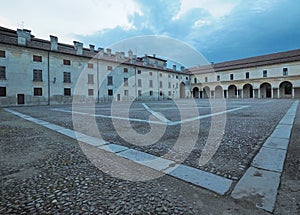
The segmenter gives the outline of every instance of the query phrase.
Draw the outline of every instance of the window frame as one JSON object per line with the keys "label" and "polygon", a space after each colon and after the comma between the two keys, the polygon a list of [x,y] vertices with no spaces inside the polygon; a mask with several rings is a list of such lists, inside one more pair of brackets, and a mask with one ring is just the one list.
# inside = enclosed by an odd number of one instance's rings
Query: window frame
{"label": "window frame", "polygon": [[33,69],[33,82],[43,82],[43,71],[39,69]]}
{"label": "window frame", "polygon": [[43,96],[43,88],[41,87],[34,87],[33,89],[34,93],[33,91],[33,96]]}
{"label": "window frame", "polygon": [[6,80],[6,67],[4,66],[0,66],[0,80]]}
{"label": "window frame", "polygon": [[63,83],[65,83],[70,84],[71,82],[71,72],[63,72]]}

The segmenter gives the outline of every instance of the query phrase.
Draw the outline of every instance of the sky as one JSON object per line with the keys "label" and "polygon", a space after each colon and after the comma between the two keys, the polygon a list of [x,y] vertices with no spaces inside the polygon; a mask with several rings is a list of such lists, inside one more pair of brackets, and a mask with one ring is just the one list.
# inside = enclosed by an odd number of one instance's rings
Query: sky
{"label": "sky", "polygon": [[[175,52],[183,54],[185,50],[181,50],[183,44],[187,47],[196,51],[209,62],[221,62],[300,48],[300,2],[296,0],[59,0],[43,1],[29,0],[23,1],[15,0],[1,1],[0,25],[11,29],[22,28],[30,29],[36,37],[49,40],[49,35],[58,36],[60,42],[72,44],[74,40],[83,42],[86,48],[90,43],[100,47],[114,47],[113,51],[122,51],[127,52],[130,47],[136,55],[151,54],[155,51],[158,56],[164,57],[168,53]],[[148,41],[150,35],[164,39],[157,45],[155,50],[151,49],[153,40]],[[171,42],[166,50],[165,37],[182,44],[175,48]],[[136,44],[134,38],[145,38],[142,44]],[[169,54],[171,58],[177,58]]]}

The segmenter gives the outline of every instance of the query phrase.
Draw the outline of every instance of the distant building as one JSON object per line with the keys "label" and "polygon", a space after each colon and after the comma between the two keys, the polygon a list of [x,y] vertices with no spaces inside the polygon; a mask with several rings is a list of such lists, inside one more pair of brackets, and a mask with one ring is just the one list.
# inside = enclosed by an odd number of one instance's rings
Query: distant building
{"label": "distant building", "polygon": [[155,100],[189,98],[300,98],[300,50],[290,51],[227,62],[185,69],[181,67],[178,71],[175,64],[172,69],[166,67],[168,61],[152,56],[146,55],[142,57],[137,57],[129,50],[127,55],[123,52],[112,53],[111,49],[100,48],[96,50],[94,45],[89,45],[89,48],[84,48],[82,43],[75,41],[73,45],[59,43],[57,37],[51,35],[49,41],[36,38],[32,35],[30,30],[23,29],[13,30],[0,27],[0,106],[23,105],[42,105],[70,103],[74,101],[82,103],[89,102],[138,100]]}

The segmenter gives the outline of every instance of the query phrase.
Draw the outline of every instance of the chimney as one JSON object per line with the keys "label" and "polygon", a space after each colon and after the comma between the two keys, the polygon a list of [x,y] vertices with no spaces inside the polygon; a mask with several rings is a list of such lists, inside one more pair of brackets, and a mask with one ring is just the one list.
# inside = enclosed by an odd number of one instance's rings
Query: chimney
{"label": "chimney", "polygon": [[98,54],[99,58],[103,58],[104,54],[104,48],[99,47],[98,50]]}
{"label": "chimney", "polygon": [[120,52],[116,52],[115,54],[116,58],[116,61],[120,61],[121,57],[121,56]]}
{"label": "chimney", "polygon": [[109,48],[107,48],[106,51],[109,56],[111,56],[111,51],[113,51]]}
{"label": "chimney", "polygon": [[176,71],[176,65],[173,65],[173,71]]}
{"label": "chimney", "polygon": [[18,45],[21,45],[26,46],[26,42],[29,41],[31,41],[31,31],[26,29],[17,29],[18,41]]}
{"label": "chimney", "polygon": [[50,35],[51,49],[51,51],[58,51],[58,38],[55,36]]}
{"label": "chimney", "polygon": [[132,55],[131,63],[135,64],[137,59],[137,56],[136,55]]}
{"label": "chimney", "polygon": [[143,64],[144,66],[149,64],[148,59],[148,57],[146,53],[143,58]]}
{"label": "chimney", "polygon": [[182,65],[180,68],[181,71],[184,71],[185,69],[184,65],[183,67]]}
{"label": "chimney", "polygon": [[95,51],[95,46],[91,44],[89,45],[90,51],[90,52],[94,53]]}
{"label": "chimney", "polygon": [[121,59],[125,59],[125,53],[124,52],[120,52],[120,55]]}
{"label": "chimney", "polygon": [[131,60],[133,57],[133,53],[130,49],[128,52],[128,56]]}
{"label": "chimney", "polygon": [[83,43],[81,43],[76,41],[72,42],[74,43],[74,49],[76,50],[76,54],[78,55],[82,55],[83,53]]}
{"label": "chimney", "polygon": [[153,54],[153,57],[156,58],[156,54]]}

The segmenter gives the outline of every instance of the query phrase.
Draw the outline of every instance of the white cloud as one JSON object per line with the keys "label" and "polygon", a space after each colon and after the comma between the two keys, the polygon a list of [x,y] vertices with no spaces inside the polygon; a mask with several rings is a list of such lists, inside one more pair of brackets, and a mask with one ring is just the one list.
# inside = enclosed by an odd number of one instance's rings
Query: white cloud
{"label": "white cloud", "polygon": [[[11,0],[2,3],[1,8],[1,16],[3,17],[0,23],[8,27],[21,27],[19,23],[24,22],[24,28],[31,29],[33,34],[46,39],[49,39],[49,34],[57,35],[60,41],[62,41],[70,43],[70,40],[75,39],[73,34],[89,35],[101,30],[110,28],[111,29],[120,26],[125,29],[129,29],[134,28],[133,24],[129,21],[129,17],[137,13],[143,15],[138,5],[132,0],[122,1],[124,0],[100,0],[87,0],[83,1],[79,0],[61,0],[43,1],[29,0],[25,1]],[[5,22],[3,20],[10,20]]]}
{"label": "white cloud", "polygon": [[209,12],[212,17],[215,18],[219,18],[227,15],[231,13],[232,9],[239,3],[239,0],[181,0],[181,5],[180,10],[177,15],[172,18],[174,19],[178,19],[190,10],[196,8],[200,8],[204,9]]}

